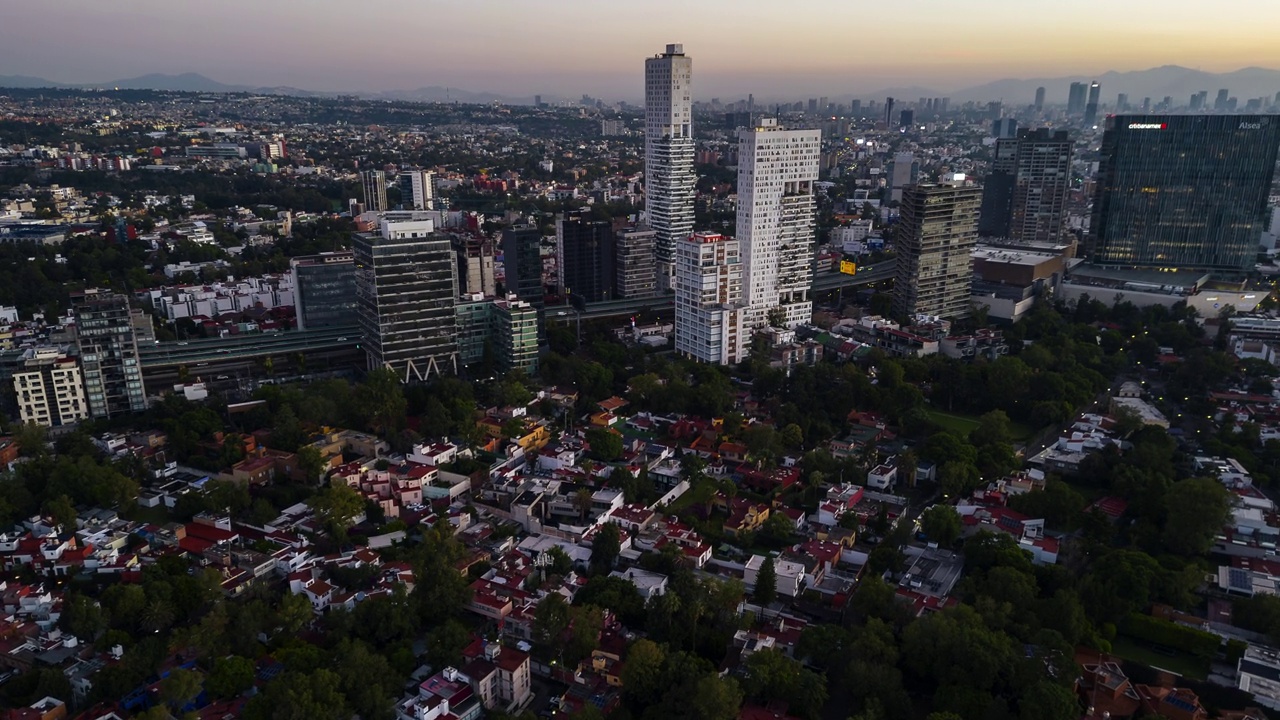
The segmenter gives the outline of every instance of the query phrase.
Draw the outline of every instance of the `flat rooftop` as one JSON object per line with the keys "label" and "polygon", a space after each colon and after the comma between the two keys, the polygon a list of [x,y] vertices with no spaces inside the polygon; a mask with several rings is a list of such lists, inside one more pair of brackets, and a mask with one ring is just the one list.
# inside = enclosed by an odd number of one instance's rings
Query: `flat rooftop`
{"label": "flat rooftop", "polygon": [[1075,281],[1101,281],[1113,283],[1123,283],[1130,282],[1187,288],[1196,288],[1208,282],[1210,273],[1192,270],[1177,270],[1165,271],[1148,269],[1101,267],[1088,263],[1079,263],[1070,270],[1070,280]]}

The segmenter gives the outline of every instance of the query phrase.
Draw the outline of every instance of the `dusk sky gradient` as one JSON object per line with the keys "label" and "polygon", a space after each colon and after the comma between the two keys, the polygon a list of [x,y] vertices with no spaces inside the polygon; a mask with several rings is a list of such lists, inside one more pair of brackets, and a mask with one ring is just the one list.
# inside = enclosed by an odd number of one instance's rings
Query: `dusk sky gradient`
{"label": "dusk sky gradient", "polygon": [[647,0],[625,3],[608,0],[222,0],[210,3],[155,0],[0,0],[0,74],[33,75],[59,82],[98,82],[150,73],[197,72],[224,83],[261,86],[287,85],[319,91],[408,89],[435,85],[516,95],[580,95],[634,99],[642,96],[642,60],[672,42],[682,42],[694,60],[696,97],[733,99],[752,91],[761,99],[873,91],[885,87],[915,85],[948,91],[1006,77],[1047,77],[1143,69],[1171,63],[1218,73],[1247,66],[1280,67],[1280,3],[1275,0],[1124,0],[1078,0],[1072,4],[1039,0],[900,0],[868,4],[845,0]]}

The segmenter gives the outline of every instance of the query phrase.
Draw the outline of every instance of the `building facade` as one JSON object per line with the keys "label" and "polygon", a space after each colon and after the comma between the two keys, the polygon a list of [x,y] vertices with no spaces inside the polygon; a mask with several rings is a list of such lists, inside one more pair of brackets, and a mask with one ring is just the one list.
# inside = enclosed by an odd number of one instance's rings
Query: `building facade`
{"label": "building facade", "polygon": [[21,366],[14,373],[12,381],[21,422],[50,427],[72,424],[89,417],[89,409],[80,369],[75,359],[64,354],[56,348],[47,347],[26,350]]}
{"label": "building facade", "polygon": [[352,239],[356,269],[356,313],[367,355],[369,369],[390,368],[404,382],[421,381],[445,373],[456,373],[458,364],[457,325],[454,306],[458,293],[454,259],[449,237],[434,232],[434,223],[428,219],[390,219],[383,217],[378,233],[359,233]]}
{"label": "building facade", "polygon": [[76,335],[89,414],[94,418],[107,418],[126,413],[144,411],[147,406],[135,333],[127,296],[98,290],[72,294],[72,303],[76,318]]}
{"label": "building facade", "polygon": [[504,372],[519,369],[530,375],[536,374],[539,366],[538,331],[538,316],[536,308],[512,295],[502,298],[486,297],[480,294],[463,294],[456,306],[458,333],[459,361],[464,366],[476,366],[492,360],[494,369]]}
{"label": "building facade", "polygon": [[816,220],[815,184],[818,178],[821,141],[821,130],[785,130],[772,119],[763,119],[757,128],[740,132],[739,145],[738,206],[736,221],[736,238],[740,245],[743,266],[743,296],[749,310],[748,325],[753,329],[776,323],[789,328],[812,319],[811,291]]}
{"label": "building facade", "polygon": [[299,330],[313,329],[354,324],[355,301],[355,270],[354,257],[351,252],[333,252],[310,256],[302,256],[291,259],[290,266],[293,276],[297,325]]}
{"label": "building facade", "polygon": [[1267,204],[1280,142],[1280,117],[1253,115],[1130,115],[1109,117],[1103,143],[1089,239],[1091,261],[1098,265],[1118,267],[1201,270],[1237,275],[1252,269],[1267,219]]}
{"label": "building facade", "polygon": [[947,185],[921,184],[907,188],[902,202],[896,242],[897,254],[893,309],[896,315],[908,317],[926,315],[952,319],[965,316],[969,310],[973,267],[971,254],[976,244],[978,215],[981,202],[981,192],[978,188]]}
{"label": "building facade", "polygon": [[401,193],[401,206],[407,210],[433,210],[434,190],[434,172],[420,170],[402,171],[397,177],[397,185]]}
{"label": "building facade", "polygon": [[616,237],[615,261],[616,269],[615,293],[619,299],[633,299],[651,297],[657,293],[656,244],[656,231],[641,226],[618,230]]}
{"label": "building facade", "polygon": [[1024,129],[1018,132],[1016,138],[998,140],[991,172],[984,186],[979,231],[983,237],[1007,238],[1020,242],[1056,243],[1062,240],[1065,231],[1067,198],[1071,185],[1074,145],[1067,131],[1032,130]]}
{"label": "building facade", "polygon": [[588,213],[575,212],[557,216],[557,261],[556,265],[558,290],[565,296],[575,295],[587,302],[599,302],[614,299],[614,286],[616,275],[614,264],[615,239],[612,225],[607,221],[593,220]]}
{"label": "building facade", "polygon": [[704,362],[719,364],[733,364],[742,360],[748,350],[743,321],[746,314],[744,303],[742,275],[743,267],[739,241],[715,233],[697,233],[678,242],[676,250],[675,313],[675,350],[682,356]]}
{"label": "building facade", "polygon": [[655,232],[659,279],[664,290],[670,286],[675,243],[692,232],[694,223],[694,203],[696,182],[692,111],[692,59],[685,55],[682,44],[669,44],[662,54],[645,60],[645,211],[648,223]]}
{"label": "building facade", "polygon": [[387,199],[386,174],[380,170],[369,170],[360,172],[364,210],[368,212],[382,212],[388,210]]}
{"label": "building facade", "polygon": [[539,307],[543,305],[545,292],[542,282],[541,233],[537,227],[530,225],[521,225],[502,230],[503,261],[505,276],[505,284],[507,292],[516,294],[520,299]]}
{"label": "building facade", "polygon": [[459,290],[462,294],[477,293],[492,296],[496,293],[495,254],[494,243],[487,238],[463,235],[456,235],[451,239],[456,258]]}

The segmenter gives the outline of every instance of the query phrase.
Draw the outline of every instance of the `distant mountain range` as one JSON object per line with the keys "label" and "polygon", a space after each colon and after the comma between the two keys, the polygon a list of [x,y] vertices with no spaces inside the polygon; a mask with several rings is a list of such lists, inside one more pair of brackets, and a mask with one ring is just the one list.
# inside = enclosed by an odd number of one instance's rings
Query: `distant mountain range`
{"label": "distant mountain range", "polygon": [[[968,88],[950,91],[919,87],[897,87],[855,96],[864,99],[880,99],[891,96],[907,102],[923,97],[949,97],[953,103],[1001,100],[1008,105],[1030,105],[1038,87],[1046,87],[1046,98],[1049,103],[1066,103],[1070,83],[1098,81],[1101,85],[1103,104],[1114,105],[1117,93],[1127,93],[1130,103],[1140,105],[1144,97],[1151,97],[1153,103],[1171,95],[1176,105],[1185,103],[1192,93],[1207,89],[1211,104],[1219,88],[1227,88],[1242,106],[1249,98],[1274,97],[1280,90],[1280,70],[1250,67],[1226,73],[1210,73],[1174,65],[1167,65],[1142,71],[1108,72],[1095,76],[1069,76],[1053,78],[1003,79]],[[21,88],[117,88],[219,93],[242,92],[302,96],[323,96],[356,95],[364,98],[429,102],[452,101],[471,103],[501,102],[511,104],[532,104],[533,97],[516,97],[437,86],[381,92],[318,92],[292,87],[261,87],[224,84],[197,73],[152,74],[100,83],[59,83],[36,77],[16,75],[0,75],[0,87]],[[544,95],[544,101],[555,102],[561,100],[558,96]]]}

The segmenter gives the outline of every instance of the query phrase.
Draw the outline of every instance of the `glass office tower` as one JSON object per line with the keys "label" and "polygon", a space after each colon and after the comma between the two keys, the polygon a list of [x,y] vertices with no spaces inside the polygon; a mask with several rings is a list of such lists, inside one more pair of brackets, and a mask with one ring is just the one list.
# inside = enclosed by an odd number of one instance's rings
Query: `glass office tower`
{"label": "glass office tower", "polygon": [[1250,269],[1258,252],[1280,141],[1280,117],[1241,115],[1126,115],[1109,117],[1103,141],[1090,236],[1091,259],[1097,265],[1132,268],[1213,271],[1236,276]]}

